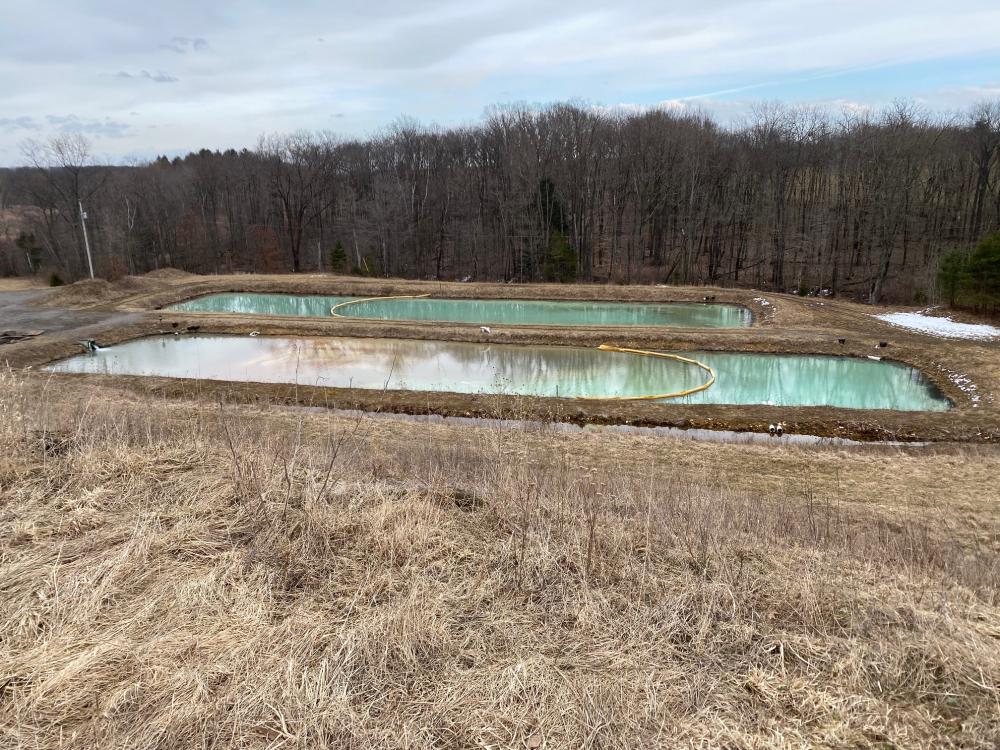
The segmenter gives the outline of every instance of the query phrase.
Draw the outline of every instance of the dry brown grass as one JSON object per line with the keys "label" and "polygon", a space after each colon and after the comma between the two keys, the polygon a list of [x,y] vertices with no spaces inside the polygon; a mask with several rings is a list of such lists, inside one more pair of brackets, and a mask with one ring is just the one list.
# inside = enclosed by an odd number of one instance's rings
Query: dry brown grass
{"label": "dry brown grass", "polygon": [[25,291],[46,286],[41,279],[34,277],[0,277],[0,292],[13,291]]}
{"label": "dry brown grass", "polygon": [[53,289],[41,302],[45,305],[56,307],[87,307],[116,302],[135,295],[155,292],[164,289],[164,282],[157,277],[144,276],[125,276],[115,281],[109,281],[102,278],[86,279]]}
{"label": "dry brown grass", "polygon": [[[38,385],[5,375],[0,388],[0,746],[105,748],[204,747],[314,748],[615,747],[995,747],[1000,738],[1000,552],[981,538],[995,538],[996,499],[980,472],[956,472],[952,483],[976,529],[942,532],[930,503],[892,496],[872,503],[883,476],[834,485],[829,468],[916,466],[915,453],[819,451],[710,446],[608,436],[403,425],[288,410],[182,404],[67,390],[39,397]],[[930,465],[997,460],[969,451],[925,457]],[[738,479],[737,464],[749,471],[770,464],[771,478]],[[732,462],[729,476],[717,470],[718,456]],[[814,481],[801,466],[820,466]]]}

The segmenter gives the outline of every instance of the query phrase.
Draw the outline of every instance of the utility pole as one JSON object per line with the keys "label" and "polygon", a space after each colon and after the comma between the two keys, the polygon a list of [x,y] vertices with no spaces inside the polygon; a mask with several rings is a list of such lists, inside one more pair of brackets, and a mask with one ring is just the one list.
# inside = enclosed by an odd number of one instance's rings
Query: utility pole
{"label": "utility pole", "polygon": [[80,215],[86,252],[90,276],[91,280],[95,277],[86,226],[87,215],[82,206],[82,201],[78,201]]}

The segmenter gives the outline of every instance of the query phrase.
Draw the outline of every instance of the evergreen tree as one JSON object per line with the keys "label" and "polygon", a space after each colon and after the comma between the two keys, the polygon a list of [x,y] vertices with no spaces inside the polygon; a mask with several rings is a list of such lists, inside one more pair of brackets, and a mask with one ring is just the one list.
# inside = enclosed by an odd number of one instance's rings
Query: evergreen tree
{"label": "evergreen tree", "polygon": [[577,272],[576,253],[561,231],[552,231],[545,263],[545,275],[547,281],[570,282],[575,281]]}
{"label": "evergreen tree", "polygon": [[965,255],[960,251],[952,251],[942,259],[938,275],[938,285],[940,290],[945,297],[949,306],[954,307],[957,301],[959,293],[962,289],[967,263]]}
{"label": "evergreen tree", "polygon": [[340,240],[338,240],[335,245],[330,254],[330,260],[331,270],[335,272],[341,272],[345,269],[347,262],[347,257],[346,252]]}
{"label": "evergreen tree", "polygon": [[966,284],[973,304],[978,308],[994,310],[1000,307],[1000,233],[995,233],[985,238],[978,246],[969,259],[965,276]]}
{"label": "evergreen tree", "polygon": [[539,181],[537,200],[543,224],[547,225],[549,238],[547,247],[545,247],[541,265],[545,280],[549,281],[570,282],[576,280],[577,264],[577,254],[567,238],[569,226],[564,208],[557,194],[555,184],[547,176]]}

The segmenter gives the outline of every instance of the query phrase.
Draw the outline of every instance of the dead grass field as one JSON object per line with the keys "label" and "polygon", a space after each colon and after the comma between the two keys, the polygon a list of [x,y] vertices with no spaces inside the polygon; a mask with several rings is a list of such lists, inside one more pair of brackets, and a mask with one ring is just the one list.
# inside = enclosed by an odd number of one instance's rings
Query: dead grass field
{"label": "dead grass field", "polygon": [[21,291],[45,287],[44,281],[32,277],[28,278],[18,277],[0,277],[0,292],[9,291]]}
{"label": "dead grass field", "polygon": [[0,381],[0,746],[42,748],[609,748],[996,747],[1000,740],[1000,504],[995,485],[1000,457],[995,447],[821,449],[720,445],[602,434],[581,435],[347,418],[330,411],[159,399],[126,389],[8,373]]}
{"label": "dead grass field", "polygon": [[[82,316],[77,327],[2,347],[0,361],[25,370],[0,370],[0,748],[610,748],[997,747],[1000,743],[1000,475],[1000,358],[996,344],[941,341],[890,329],[857,304],[769,295],[753,331],[500,328],[489,341],[591,345],[607,340],[650,347],[865,354],[879,338],[891,340],[890,354],[924,369],[957,403],[953,413],[920,415],[747,407],[599,406],[587,411],[558,400],[347,391],[144,378],[45,376],[36,365],[75,352],[83,330],[107,343],[152,333],[172,322],[218,332],[299,333],[481,340],[478,327],[170,313],[155,307],[206,292],[231,290],[645,301],[699,299],[706,290],[651,287],[465,284],[309,276],[204,278],[167,270],[140,278],[83,283],[42,293],[49,314]],[[975,441],[924,448],[807,448],[718,444],[609,433],[567,433],[544,427],[462,426],[343,415],[330,407],[575,421],[759,428],[779,416],[806,433]],[[717,290],[718,300],[754,305],[755,291]],[[948,377],[966,373],[978,388],[978,407]]]}

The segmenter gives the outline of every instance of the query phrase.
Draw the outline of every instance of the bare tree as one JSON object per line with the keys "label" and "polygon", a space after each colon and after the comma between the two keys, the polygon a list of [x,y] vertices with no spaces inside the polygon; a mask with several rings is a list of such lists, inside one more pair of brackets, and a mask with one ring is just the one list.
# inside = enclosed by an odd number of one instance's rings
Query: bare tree
{"label": "bare tree", "polygon": [[[30,140],[23,144],[22,151],[31,168],[24,176],[23,189],[31,196],[33,204],[41,210],[35,226],[55,264],[70,273],[80,273],[86,264],[85,244],[80,214],[82,204],[89,204],[102,188],[107,178],[107,170],[94,165],[90,141],[78,134],[56,136],[45,142]],[[96,243],[93,251],[95,259],[99,254]]]}
{"label": "bare tree", "polygon": [[266,170],[269,188],[279,210],[279,218],[285,233],[294,273],[301,270],[303,241],[310,224],[316,220],[333,200],[334,189],[333,148],[329,138],[316,137],[306,132],[291,135],[262,137],[258,146],[258,154]]}
{"label": "bare tree", "polygon": [[173,264],[198,272],[288,270],[322,267],[333,247],[361,273],[439,278],[568,279],[748,284],[782,290],[826,288],[864,300],[910,302],[931,298],[941,257],[1000,229],[1000,102],[978,104],[965,118],[933,117],[904,102],[880,112],[848,112],[836,118],[823,111],[769,104],[757,107],[747,122],[725,127],[701,112],[658,109],[612,113],[576,103],[537,108],[521,104],[492,108],[479,126],[431,129],[404,118],[369,140],[340,141],[326,134],[266,135],[254,150],[204,151],[141,165],[102,167],[93,164],[88,142],[76,136],[25,145],[28,167],[4,174],[2,202],[37,236],[51,264],[79,277],[84,265],[78,201],[88,206],[99,273],[138,272]]}

